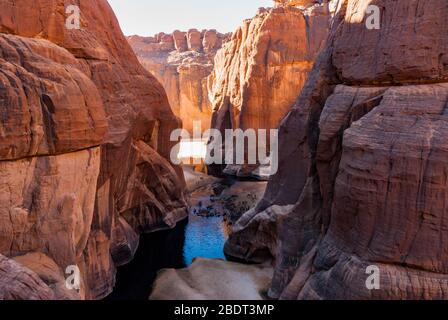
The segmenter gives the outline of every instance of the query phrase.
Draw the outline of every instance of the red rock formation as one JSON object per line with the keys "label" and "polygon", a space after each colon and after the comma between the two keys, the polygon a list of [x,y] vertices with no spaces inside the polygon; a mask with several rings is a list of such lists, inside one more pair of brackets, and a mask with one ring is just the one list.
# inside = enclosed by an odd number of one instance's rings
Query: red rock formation
{"label": "red rock formation", "polygon": [[201,121],[203,131],[210,127],[212,108],[208,97],[207,78],[212,73],[215,53],[221,48],[225,35],[219,33],[214,30],[204,30],[200,32],[194,28],[186,32],[175,31],[172,35],[162,33],[152,37],[131,36],[128,40],[143,66],[156,76],[165,89],[174,112],[183,121],[183,128],[193,132],[193,121]]}
{"label": "red rock formation", "polygon": [[[264,200],[238,222],[234,234],[226,245],[226,253],[248,260],[257,261],[275,258],[276,270],[269,294],[273,297],[288,299],[448,299],[448,277],[446,240],[448,236],[446,204],[448,200],[448,155],[445,141],[447,133],[448,79],[446,56],[448,37],[440,28],[448,19],[448,8],[445,0],[420,1],[414,0],[346,0],[339,2],[330,37],[294,107],[282,123],[280,135],[280,171],[270,182]],[[366,9],[372,3],[382,10],[381,29],[368,31],[365,24]],[[380,273],[380,289],[368,290],[366,268],[371,265],[378,266]]]}
{"label": "red rock formation", "polygon": [[[65,6],[63,0],[51,1],[0,0],[0,100],[1,104],[0,143],[0,253],[23,263],[19,256],[32,254],[25,264],[44,280],[39,268],[33,269],[39,253],[43,253],[63,271],[69,265],[77,265],[81,270],[82,280],[81,297],[91,299],[102,298],[111,292],[114,284],[115,266],[128,262],[132,257],[138,243],[138,233],[172,227],[187,214],[183,197],[183,179],[179,168],[173,168],[168,161],[171,145],[168,134],[179,125],[178,119],[172,114],[165,92],[155,78],[142,68],[129,46],[107,1],[79,1],[81,12],[81,29],[65,29]],[[28,286],[11,295],[8,287],[0,286],[0,291],[4,297],[37,297]],[[0,268],[0,277],[10,277],[8,270],[18,270],[6,261],[8,268]],[[60,298],[64,293],[56,289],[54,298]],[[47,290],[35,289],[46,293],[39,298],[49,298]]]}
{"label": "red rock formation", "polygon": [[[274,8],[267,9],[261,8],[255,17],[246,21],[233,34],[231,40],[224,45],[223,49],[219,51],[215,59],[215,68],[209,80],[210,85],[209,90],[213,108],[212,127],[222,131],[226,129],[273,129],[278,127],[280,121],[290,110],[304,84],[316,58],[326,39],[329,25],[329,16],[324,6],[317,6],[307,11],[302,8],[297,8],[288,3]],[[229,167],[224,172],[236,174],[240,176],[250,175],[253,168],[241,168],[237,166]]]}
{"label": "red rock formation", "polygon": [[325,2],[322,0],[274,0],[275,6],[299,6],[306,7],[315,4]]}
{"label": "red rock formation", "polygon": [[0,300],[24,300],[28,299],[33,300],[49,300],[55,298],[55,293],[37,274],[18,263],[0,254]]}

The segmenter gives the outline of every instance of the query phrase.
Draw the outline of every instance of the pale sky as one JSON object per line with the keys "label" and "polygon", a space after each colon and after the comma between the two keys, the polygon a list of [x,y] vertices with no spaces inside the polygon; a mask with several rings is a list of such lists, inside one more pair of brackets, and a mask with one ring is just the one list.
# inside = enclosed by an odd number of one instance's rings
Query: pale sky
{"label": "pale sky", "polygon": [[191,28],[202,29],[215,29],[223,33],[234,31],[241,23],[245,19],[253,17],[259,7],[269,7],[273,5],[273,0],[108,0],[115,12],[125,35],[132,35],[136,34],[144,36],[153,35],[159,32],[163,32],[170,33],[177,29],[185,31]]}

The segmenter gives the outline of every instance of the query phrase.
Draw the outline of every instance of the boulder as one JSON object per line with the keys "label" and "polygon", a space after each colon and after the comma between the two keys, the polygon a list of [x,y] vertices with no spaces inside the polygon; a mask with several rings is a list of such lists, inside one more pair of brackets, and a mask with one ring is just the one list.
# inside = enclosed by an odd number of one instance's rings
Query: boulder
{"label": "boulder", "polygon": [[55,294],[43,281],[36,273],[16,262],[0,254],[0,300],[49,300],[55,298]]}
{"label": "boulder", "polygon": [[185,269],[166,269],[161,271],[158,276],[154,285],[150,300],[263,300],[267,290],[272,272],[272,266],[253,265],[249,266],[217,259],[208,259],[196,258],[191,266]]}

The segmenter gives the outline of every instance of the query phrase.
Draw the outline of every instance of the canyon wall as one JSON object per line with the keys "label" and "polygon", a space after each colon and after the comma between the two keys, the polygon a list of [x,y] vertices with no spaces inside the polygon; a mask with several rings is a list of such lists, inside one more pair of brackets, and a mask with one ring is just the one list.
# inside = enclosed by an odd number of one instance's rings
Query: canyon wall
{"label": "canyon wall", "polygon": [[[213,108],[212,127],[223,131],[227,129],[274,129],[278,127],[280,121],[292,107],[306,80],[316,58],[325,43],[329,28],[329,13],[326,6],[317,4],[309,7],[297,7],[295,3],[277,3],[275,8],[260,8],[254,18],[246,20],[234,33],[231,38],[216,55],[214,70],[209,80],[209,93]],[[210,172],[218,174],[223,170],[227,173],[242,176],[252,175],[252,171],[258,166],[232,166],[210,166]]]}
{"label": "canyon wall", "polygon": [[[171,147],[168,134],[180,124],[171,110],[164,90],[155,78],[141,66],[122,33],[115,17],[106,0],[79,0],[81,22],[80,29],[66,29],[66,5],[72,4],[62,0],[50,1],[0,0],[0,243],[0,299],[100,299],[109,294],[114,287],[116,266],[130,262],[138,245],[139,234],[172,227],[187,215],[183,192],[184,183],[180,168],[172,167],[168,160]],[[70,266],[78,266],[81,274],[81,287],[79,291],[65,288],[65,269]]]}
{"label": "canyon wall", "polygon": [[207,78],[211,73],[213,69],[215,54],[221,47],[227,36],[219,33],[215,30],[206,30],[200,31],[192,29],[187,32],[176,31],[171,34],[160,33],[152,37],[130,36],[128,40],[142,65],[156,77],[164,87],[167,93],[169,101],[174,113],[182,120],[183,128],[191,132],[193,131],[193,121],[201,121],[202,130],[208,129],[210,125],[212,110],[211,104],[208,97]]}
{"label": "canyon wall", "polygon": [[[448,149],[446,145],[448,130],[448,38],[447,34],[448,8],[446,0],[338,0],[331,3],[337,10],[329,39],[294,107],[282,122],[280,129],[280,170],[270,181],[264,198],[254,210],[248,212],[239,220],[225,249],[227,254],[249,261],[259,262],[274,259],[276,268],[269,295],[274,298],[293,299],[448,299],[448,221]],[[368,5],[377,5],[381,12],[380,29],[369,30],[366,26]],[[379,271],[379,288],[370,291],[366,285],[368,265]]]}

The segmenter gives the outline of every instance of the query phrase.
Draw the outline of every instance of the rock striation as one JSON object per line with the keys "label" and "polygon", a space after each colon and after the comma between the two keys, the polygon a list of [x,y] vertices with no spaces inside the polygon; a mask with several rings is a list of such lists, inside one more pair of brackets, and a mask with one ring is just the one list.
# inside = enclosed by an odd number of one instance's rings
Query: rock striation
{"label": "rock striation", "polygon": [[228,35],[221,34],[214,30],[203,30],[191,29],[187,32],[175,31],[171,34],[160,33],[152,37],[130,36],[128,40],[142,65],[156,77],[166,90],[170,104],[174,113],[183,121],[183,128],[191,132],[193,131],[193,121],[200,121],[204,131],[210,127],[212,108],[208,96],[207,77],[212,73],[215,54],[221,47]]}
{"label": "rock striation", "polygon": [[55,298],[55,293],[36,273],[16,262],[0,254],[0,300],[23,300],[27,299],[34,300],[49,300]]}
{"label": "rock striation", "polygon": [[[24,0],[0,0],[0,252],[0,299],[99,299],[109,294],[115,284],[115,268],[131,260],[138,244],[138,234],[172,227],[187,215],[183,192],[184,182],[180,168],[174,167],[168,161],[171,147],[168,134],[181,124],[171,111],[165,92],[156,79],[141,66],[122,33],[107,0],[92,1],[82,0],[78,2],[81,13],[80,29],[67,29],[65,1],[35,0],[32,5]],[[81,289],[77,292],[66,292],[64,284],[66,267],[76,265],[81,271]]]}
{"label": "rock striation", "polygon": [[[448,157],[445,137],[448,133],[448,73],[446,52],[448,41],[446,33],[440,31],[441,22],[446,25],[448,10],[445,0],[419,1],[415,0],[343,0],[330,3],[336,10],[329,39],[294,107],[282,122],[280,130],[280,162],[278,174],[270,181],[264,198],[255,209],[245,214],[239,221],[225,249],[227,254],[249,261],[261,262],[272,258],[275,263],[275,272],[269,294],[272,298],[291,299],[448,299],[447,239]],[[370,30],[365,26],[368,5],[377,5],[381,11],[381,28]],[[368,290],[367,266],[374,266],[379,272],[379,289]]]}
{"label": "rock striation", "polygon": [[[330,17],[326,6],[316,5],[311,8],[297,7],[292,3],[285,3],[272,8],[260,8],[255,17],[247,20],[234,32],[231,38],[216,55],[214,71],[209,78],[209,93],[213,108],[212,127],[223,131],[227,129],[273,129],[277,128],[281,120],[293,106],[296,99],[304,84],[318,54],[323,47],[329,30]],[[211,168],[210,172],[219,174],[222,170],[240,176],[252,175],[254,167],[236,166],[220,167]]]}

